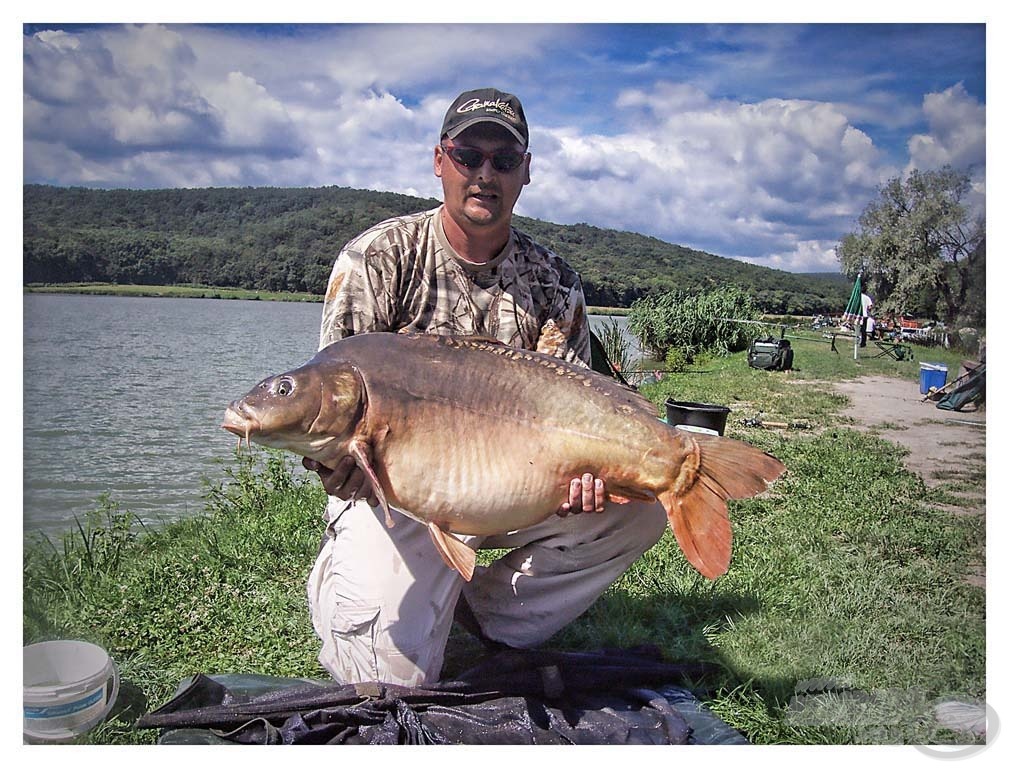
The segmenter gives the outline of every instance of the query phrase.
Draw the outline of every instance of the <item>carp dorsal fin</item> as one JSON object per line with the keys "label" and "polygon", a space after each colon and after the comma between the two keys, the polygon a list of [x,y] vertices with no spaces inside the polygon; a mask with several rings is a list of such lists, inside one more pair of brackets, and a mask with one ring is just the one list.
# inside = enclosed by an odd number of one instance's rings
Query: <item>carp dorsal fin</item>
{"label": "carp dorsal fin", "polygon": [[388,528],[394,527],[387,500],[381,484],[371,464],[371,452],[368,443],[356,437],[348,445],[348,452],[355,460],[357,464],[370,481],[374,492],[385,514],[385,523]]}
{"label": "carp dorsal fin", "polygon": [[457,571],[468,583],[472,578],[475,566],[475,552],[452,534],[442,530],[436,523],[428,522],[428,528],[435,547],[446,564]]}
{"label": "carp dorsal fin", "polygon": [[499,338],[484,334],[448,333],[444,333],[417,331],[408,330],[404,328],[397,331],[396,334],[418,338],[432,338],[445,343],[452,344],[456,342],[481,343],[486,343],[504,346],[510,346]]}

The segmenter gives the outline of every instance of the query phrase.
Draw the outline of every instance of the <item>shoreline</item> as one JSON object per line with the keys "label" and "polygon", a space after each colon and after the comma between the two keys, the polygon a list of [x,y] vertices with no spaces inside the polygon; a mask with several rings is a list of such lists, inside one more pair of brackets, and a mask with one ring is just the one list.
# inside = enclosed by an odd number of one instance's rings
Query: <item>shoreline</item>
{"label": "shoreline", "polygon": [[[57,284],[27,284],[23,286],[23,293],[98,295],[157,298],[199,298],[260,301],[310,302],[321,303],[324,298],[322,294],[265,291],[204,285],[143,285],[99,283],[61,283]],[[613,316],[627,316],[631,309],[623,307],[599,307],[589,306],[588,311],[590,315]]]}
{"label": "shoreline", "polygon": [[58,284],[27,284],[23,286],[23,293],[98,295],[155,298],[199,298],[301,302],[322,302],[324,296],[310,293],[278,292],[204,285],[124,285],[104,283],[60,283]]}

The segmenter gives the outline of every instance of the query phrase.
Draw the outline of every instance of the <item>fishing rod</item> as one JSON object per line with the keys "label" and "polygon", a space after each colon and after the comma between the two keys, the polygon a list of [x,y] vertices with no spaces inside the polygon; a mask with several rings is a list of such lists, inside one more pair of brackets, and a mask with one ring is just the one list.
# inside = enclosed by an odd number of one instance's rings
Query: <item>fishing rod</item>
{"label": "fishing rod", "polygon": [[775,326],[788,325],[781,323],[773,323],[765,321],[747,320],[743,319],[731,318],[716,317],[715,320],[749,324]]}
{"label": "fishing rod", "polygon": [[791,328],[793,333],[792,340],[800,340],[818,343],[825,343],[830,344],[832,351],[839,354],[836,345],[836,336],[846,334],[830,334],[829,340],[826,338],[821,339],[804,336],[795,333],[796,330],[803,328],[802,323],[797,323],[793,326],[790,326],[786,323],[772,323],[765,321],[748,320],[731,318],[723,318],[719,317],[714,319],[721,321],[775,327],[780,329],[780,339],[784,340],[786,328]]}
{"label": "fishing rod", "polygon": [[[747,320],[730,318],[720,318],[714,318],[715,320],[747,324],[752,324],[780,328],[783,333],[785,329],[791,329],[793,332],[797,330],[805,330],[804,324],[797,322],[793,325],[786,323],[779,322],[775,323],[764,321]],[[818,339],[813,339],[796,334],[795,338],[814,341],[821,341]],[[850,335],[852,334],[834,333],[833,335]]]}
{"label": "fishing rod", "polygon": [[[780,338],[784,340],[786,327],[791,327],[784,323],[772,323],[765,321],[748,320],[732,318],[716,317],[715,320],[743,324],[750,324],[780,328]],[[795,325],[794,328],[800,327],[799,325]]]}

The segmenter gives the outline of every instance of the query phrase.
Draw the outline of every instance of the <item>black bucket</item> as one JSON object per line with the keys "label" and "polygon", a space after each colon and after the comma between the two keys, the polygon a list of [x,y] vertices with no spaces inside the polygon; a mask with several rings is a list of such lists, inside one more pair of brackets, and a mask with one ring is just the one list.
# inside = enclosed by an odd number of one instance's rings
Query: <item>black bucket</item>
{"label": "black bucket", "polygon": [[730,408],[719,405],[677,401],[668,398],[665,403],[666,411],[666,422],[671,425],[682,429],[710,434],[723,435]]}

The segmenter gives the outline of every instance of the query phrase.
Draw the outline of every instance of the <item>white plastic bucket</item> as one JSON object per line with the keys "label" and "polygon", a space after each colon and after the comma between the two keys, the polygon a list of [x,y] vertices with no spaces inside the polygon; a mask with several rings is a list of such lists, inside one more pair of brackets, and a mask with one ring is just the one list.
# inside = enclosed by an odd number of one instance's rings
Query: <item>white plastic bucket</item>
{"label": "white plastic bucket", "polygon": [[105,650],[96,645],[81,641],[59,640],[34,644],[23,647],[23,735],[30,742],[62,742],[69,741],[95,727],[108,715],[119,693],[119,677],[117,668]]}

